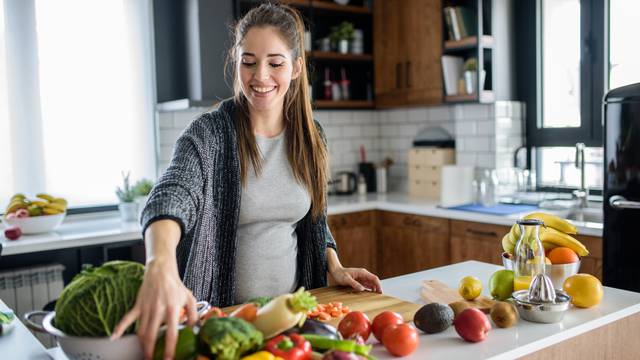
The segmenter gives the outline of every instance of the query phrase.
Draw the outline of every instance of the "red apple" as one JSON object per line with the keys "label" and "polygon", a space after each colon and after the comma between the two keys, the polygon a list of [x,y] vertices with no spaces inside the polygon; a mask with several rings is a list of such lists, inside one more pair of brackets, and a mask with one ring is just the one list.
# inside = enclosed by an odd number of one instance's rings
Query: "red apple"
{"label": "red apple", "polygon": [[481,311],[475,308],[468,308],[461,312],[455,319],[454,324],[456,332],[465,340],[471,342],[479,342],[485,339],[486,335],[491,329],[491,325],[486,315]]}
{"label": "red apple", "polygon": [[15,226],[5,229],[4,233],[6,238],[10,240],[17,240],[22,234],[22,232],[20,228],[16,226]]}

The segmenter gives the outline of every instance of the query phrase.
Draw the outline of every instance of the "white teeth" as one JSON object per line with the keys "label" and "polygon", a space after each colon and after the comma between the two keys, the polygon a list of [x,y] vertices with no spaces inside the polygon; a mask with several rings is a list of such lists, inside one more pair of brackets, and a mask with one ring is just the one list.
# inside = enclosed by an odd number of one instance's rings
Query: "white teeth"
{"label": "white teeth", "polygon": [[252,89],[257,92],[261,93],[265,93],[273,90],[276,87],[258,87],[252,86]]}

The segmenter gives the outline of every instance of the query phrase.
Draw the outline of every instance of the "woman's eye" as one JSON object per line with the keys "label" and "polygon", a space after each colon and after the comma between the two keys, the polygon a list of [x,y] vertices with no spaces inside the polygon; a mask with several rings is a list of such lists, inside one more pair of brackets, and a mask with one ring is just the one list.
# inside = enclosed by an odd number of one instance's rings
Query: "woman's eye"
{"label": "woman's eye", "polygon": [[243,61],[242,64],[243,65],[249,67],[253,66],[257,63],[253,62],[247,62]]}
{"label": "woman's eye", "polygon": [[283,66],[283,63],[275,64],[276,63],[271,63],[270,66],[274,68],[277,68]]}

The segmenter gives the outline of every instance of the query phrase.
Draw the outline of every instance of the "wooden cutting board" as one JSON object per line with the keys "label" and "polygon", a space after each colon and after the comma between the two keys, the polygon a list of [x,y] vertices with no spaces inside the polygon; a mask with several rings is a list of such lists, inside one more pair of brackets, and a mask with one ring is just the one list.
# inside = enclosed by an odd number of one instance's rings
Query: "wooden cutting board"
{"label": "wooden cutting board", "polygon": [[[325,304],[332,302],[340,302],[349,307],[351,311],[363,311],[369,318],[372,321],[375,316],[384,311],[393,311],[401,314],[406,322],[413,321],[414,313],[424,305],[409,302],[396,298],[382,294],[370,292],[359,292],[348,287],[334,286],[321,288],[310,290],[310,293],[316,297],[318,303]],[[336,327],[344,315],[324,322]],[[227,307],[222,309],[227,314],[236,309],[239,305]]]}
{"label": "wooden cutting board", "polygon": [[[370,292],[359,292],[347,287],[332,286],[323,288],[315,289],[310,291],[317,299],[318,303],[324,304],[332,302],[340,302],[349,307],[351,311],[363,311],[369,318],[372,321],[375,316],[384,311],[393,311],[401,314],[406,322],[412,321],[416,311],[420,309],[423,305],[409,302],[396,298],[382,294]],[[325,322],[336,327],[342,318],[334,318]]]}
{"label": "wooden cutting board", "polygon": [[481,296],[472,301],[464,300],[457,290],[449,287],[443,283],[437,280],[426,280],[422,282],[421,297],[426,303],[439,302],[437,303],[448,304],[458,301],[462,301],[467,303],[473,307],[477,308],[485,313],[489,313],[491,308],[497,301]]}

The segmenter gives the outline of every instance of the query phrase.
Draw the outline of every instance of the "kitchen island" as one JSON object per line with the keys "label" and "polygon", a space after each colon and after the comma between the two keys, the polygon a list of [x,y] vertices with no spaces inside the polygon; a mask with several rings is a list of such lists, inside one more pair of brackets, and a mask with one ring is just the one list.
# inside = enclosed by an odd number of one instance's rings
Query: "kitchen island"
{"label": "kitchen island", "polygon": [[[589,309],[571,308],[560,324],[538,324],[520,320],[515,327],[507,329],[492,328],[485,341],[478,343],[467,343],[460,338],[452,327],[439,334],[421,335],[418,350],[404,359],[510,359],[523,357],[529,359],[625,359],[636,358],[640,351],[640,343],[635,339],[640,330],[640,293],[626,291],[605,287],[604,296],[599,306]],[[420,296],[421,281],[431,279],[439,280],[454,289],[462,277],[469,275],[477,276],[486,284],[492,273],[502,267],[474,261],[469,261],[388,279],[381,281],[385,294],[416,303],[422,303]],[[44,350],[35,339],[31,339],[22,324],[18,324],[12,333],[0,338],[0,354],[12,354],[11,359],[34,359],[47,358],[47,353],[54,359],[66,359],[59,349]],[[379,345],[375,345],[372,354],[379,359],[395,359]],[[488,296],[488,291],[484,288],[483,294]]]}

